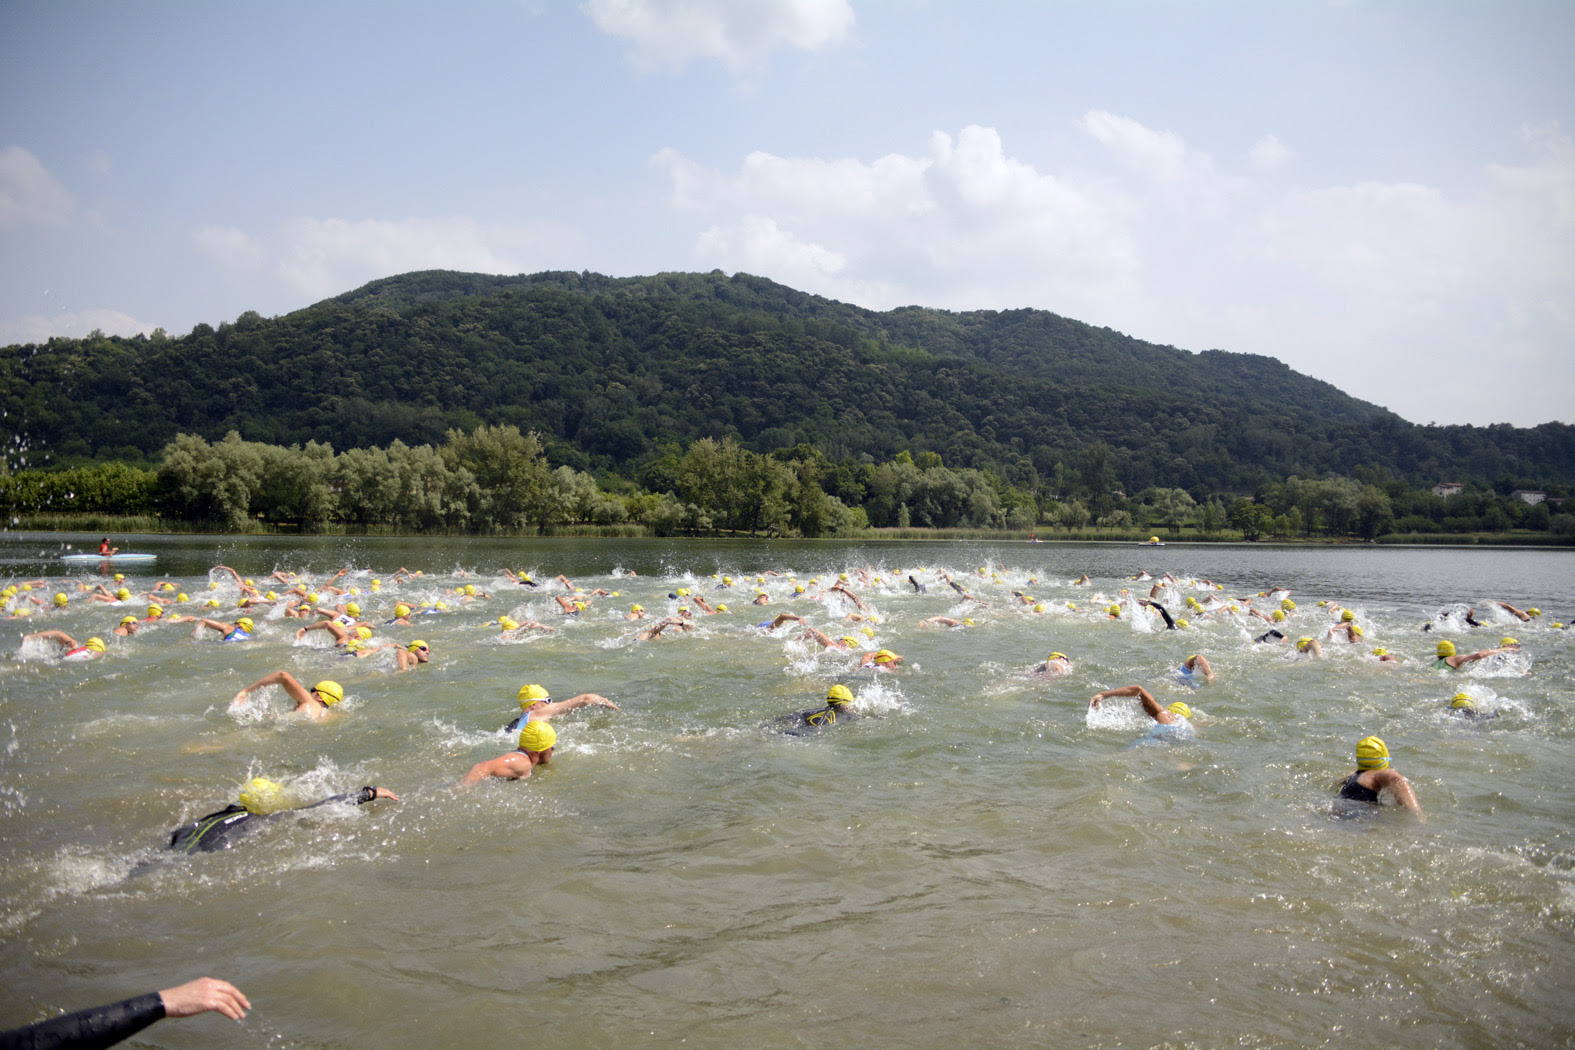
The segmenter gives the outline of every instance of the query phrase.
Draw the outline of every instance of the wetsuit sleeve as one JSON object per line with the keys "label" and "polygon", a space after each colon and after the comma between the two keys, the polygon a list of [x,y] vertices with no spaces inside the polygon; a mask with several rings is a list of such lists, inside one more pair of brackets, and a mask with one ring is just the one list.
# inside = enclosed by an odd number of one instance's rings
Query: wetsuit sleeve
{"label": "wetsuit sleeve", "polygon": [[366,786],[354,792],[339,794],[300,808],[304,809],[315,808],[326,805],[338,803],[351,803],[355,805],[361,805],[371,801],[376,797],[376,789],[372,786]]}
{"label": "wetsuit sleeve", "polygon": [[0,1050],[47,1050],[51,1048],[79,1048],[83,1050],[108,1047],[120,1042],[166,1016],[164,1004],[158,992],[151,992],[112,1004],[86,1009],[28,1026],[0,1033]]}

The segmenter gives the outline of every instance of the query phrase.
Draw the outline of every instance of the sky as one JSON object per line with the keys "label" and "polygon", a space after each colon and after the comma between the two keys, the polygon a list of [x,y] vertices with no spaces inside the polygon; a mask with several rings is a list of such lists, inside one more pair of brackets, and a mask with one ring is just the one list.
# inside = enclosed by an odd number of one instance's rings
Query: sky
{"label": "sky", "polygon": [[491,0],[475,3],[0,0],[0,346],[100,331],[125,335],[287,313],[385,276],[431,268],[500,273],[570,270],[629,276],[669,271],[742,271],[874,310],[914,304],[953,310],[1038,308],[1168,346],[1264,354],[1421,424],[1575,422],[1575,4],[1566,0],[1218,0]]}

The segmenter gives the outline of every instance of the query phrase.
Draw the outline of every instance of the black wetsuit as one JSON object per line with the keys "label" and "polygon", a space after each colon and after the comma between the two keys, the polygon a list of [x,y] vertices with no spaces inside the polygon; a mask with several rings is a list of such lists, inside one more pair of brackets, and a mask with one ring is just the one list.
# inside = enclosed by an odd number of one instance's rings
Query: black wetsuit
{"label": "black wetsuit", "polygon": [[1167,630],[1175,630],[1179,629],[1171,615],[1164,607],[1157,602],[1150,600],[1140,600],[1139,604],[1153,609],[1159,612],[1163,618],[1167,626]]}
{"label": "black wetsuit", "polygon": [[120,1042],[166,1016],[165,1005],[156,991],[114,1003],[82,1010],[20,1028],[0,1032],[0,1050],[48,1050],[52,1048],[104,1048]]}
{"label": "black wetsuit", "polygon": [[1378,805],[1380,793],[1362,785],[1358,779],[1362,771],[1350,775],[1342,784],[1339,793],[1339,798]]}
{"label": "black wetsuit", "polygon": [[851,721],[858,717],[853,711],[829,705],[822,709],[790,716],[778,720],[779,724],[786,724],[782,732],[792,735],[802,735]]}
{"label": "black wetsuit", "polygon": [[1286,636],[1276,629],[1273,629],[1254,639],[1255,642],[1260,643],[1266,642],[1271,638],[1283,640]]}
{"label": "black wetsuit", "polygon": [[927,591],[926,585],[919,582],[911,575],[907,578],[914,588],[915,593],[926,593]]}
{"label": "black wetsuit", "polygon": [[231,848],[237,839],[258,829],[270,821],[288,814],[333,803],[348,802],[358,805],[371,801],[376,795],[375,787],[367,786],[354,792],[333,796],[305,807],[268,814],[254,814],[237,803],[174,830],[167,848],[182,853],[208,852]]}

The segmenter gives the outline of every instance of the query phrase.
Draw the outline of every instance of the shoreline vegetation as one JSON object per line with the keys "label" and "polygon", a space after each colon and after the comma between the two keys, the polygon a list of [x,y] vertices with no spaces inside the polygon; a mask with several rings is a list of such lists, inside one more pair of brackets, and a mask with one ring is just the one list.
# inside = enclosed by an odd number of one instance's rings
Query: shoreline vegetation
{"label": "shoreline vegetation", "polygon": [[[255,522],[248,528],[238,530],[147,515],[78,514],[24,514],[9,519],[0,532],[31,532],[120,536],[151,535],[281,536],[285,535],[401,537],[464,536],[529,539],[538,538],[619,539],[654,538],[659,535],[650,525],[560,525],[542,531],[533,526],[482,533],[461,529],[414,530],[379,526],[343,526],[304,530],[288,523]],[[1523,530],[1453,534],[1423,533],[1387,533],[1372,539],[1329,536],[1267,536],[1247,540],[1239,530],[1225,529],[1207,535],[1188,525],[1179,534],[1165,533],[1161,545],[1248,543],[1264,546],[1424,546],[1575,547],[1575,536]],[[910,527],[873,527],[833,537],[816,537],[839,541],[935,541],[1036,542],[1048,544],[1093,543],[1146,546],[1152,532],[1091,526],[1076,530]],[[715,531],[662,537],[676,539],[760,541],[771,539],[807,539],[797,535]]]}

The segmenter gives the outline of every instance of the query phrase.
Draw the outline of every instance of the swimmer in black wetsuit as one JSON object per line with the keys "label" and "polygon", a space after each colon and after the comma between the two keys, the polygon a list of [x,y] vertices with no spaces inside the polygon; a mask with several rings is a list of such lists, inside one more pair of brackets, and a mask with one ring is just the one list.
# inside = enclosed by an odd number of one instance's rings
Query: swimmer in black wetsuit
{"label": "swimmer in black wetsuit", "polygon": [[[1339,799],[1378,806],[1382,792],[1387,789],[1391,792],[1397,802],[1412,813],[1419,822],[1425,823],[1426,819],[1414,792],[1406,778],[1391,767],[1389,753],[1383,740],[1373,735],[1358,742],[1356,749],[1357,770],[1340,782],[1337,787]],[[1353,815],[1348,809],[1341,815]]]}
{"label": "swimmer in black wetsuit", "polygon": [[207,1012],[219,1012],[236,1021],[243,1019],[251,1005],[245,995],[227,981],[204,977],[176,987],[70,1013],[0,1033],[0,1047],[4,1050],[29,1050],[62,1047],[108,1047],[120,1042],[164,1018],[184,1018]]}
{"label": "swimmer in black wetsuit", "polygon": [[853,695],[846,686],[839,684],[829,688],[826,698],[827,707],[815,711],[805,712],[779,719],[777,723],[787,725],[782,731],[789,735],[800,735],[850,721],[860,717],[852,709]]}
{"label": "swimmer in black wetsuit", "polygon": [[1178,625],[1166,609],[1156,601],[1143,599],[1139,599],[1137,603],[1138,605],[1154,609],[1162,616],[1165,622],[1167,630],[1179,630]]}
{"label": "swimmer in black wetsuit", "polygon": [[380,797],[399,802],[398,797],[385,788],[366,786],[354,792],[337,795],[307,806],[270,813],[260,811],[279,791],[279,785],[263,778],[254,778],[241,793],[239,802],[174,830],[166,849],[180,853],[209,852],[231,848],[237,839],[286,814],[330,804],[348,802],[359,806]]}

